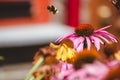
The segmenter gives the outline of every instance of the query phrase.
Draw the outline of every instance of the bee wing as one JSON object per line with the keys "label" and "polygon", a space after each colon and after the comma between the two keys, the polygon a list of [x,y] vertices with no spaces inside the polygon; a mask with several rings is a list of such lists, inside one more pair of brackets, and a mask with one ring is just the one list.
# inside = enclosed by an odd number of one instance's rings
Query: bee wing
{"label": "bee wing", "polygon": [[118,9],[120,10],[120,0],[111,0],[112,4]]}

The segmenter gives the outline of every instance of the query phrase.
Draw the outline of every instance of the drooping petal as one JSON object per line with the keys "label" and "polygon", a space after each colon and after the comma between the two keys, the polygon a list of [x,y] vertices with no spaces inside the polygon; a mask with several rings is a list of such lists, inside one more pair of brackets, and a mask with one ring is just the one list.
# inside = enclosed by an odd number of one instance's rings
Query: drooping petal
{"label": "drooping petal", "polygon": [[88,37],[86,37],[87,45],[87,49],[90,50],[91,44],[90,38]]}
{"label": "drooping petal", "polygon": [[63,52],[62,56],[61,54],[61,59],[62,61],[66,61],[68,57],[67,49],[64,49]]}
{"label": "drooping petal", "polygon": [[73,42],[74,44],[74,48],[77,49],[77,46],[78,48],[80,44],[84,42],[84,38],[82,37],[78,37],[80,38],[76,38]]}
{"label": "drooping petal", "polygon": [[92,39],[92,43],[94,43],[94,44],[98,51],[100,48],[100,43],[103,44],[105,43],[97,37],[93,36],[90,36],[91,41]]}
{"label": "drooping petal", "polygon": [[62,40],[67,38],[76,36],[75,33],[71,33],[73,34],[67,34],[62,36],[58,38],[55,42],[61,42]]}
{"label": "drooping petal", "polygon": [[73,37],[75,38],[71,38],[69,39],[73,42],[74,46],[74,49],[78,51],[78,52],[82,50],[83,48],[84,42],[84,38],[82,37]]}
{"label": "drooping petal", "polygon": [[64,47],[60,47],[62,48],[58,49],[56,57],[58,59],[60,59],[62,54],[63,54]]}
{"label": "drooping petal", "polygon": [[73,57],[75,53],[73,51],[72,52],[70,48],[67,49],[68,54],[69,55],[67,55],[70,60],[72,57]]}
{"label": "drooping petal", "polygon": [[74,40],[78,38],[79,37],[75,36],[73,37],[69,37],[70,40],[74,42]]}
{"label": "drooping petal", "polygon": [[56,50],[56,58],[59,60],[64,61],[71,60],[76,53],[76,52],[73,48],[69,47],[65,44],[64,43],[60,45],[58,45],[58,48]]}
{"label": "drooping petal", "polygon": [[99,31],[95,33],[102,35],[101,36],[107,37],[112,40],[112,41],[117,43],[118,42],[116,37],[115,36],[111,34],[106,31]]}
{"label": "drooping petal", "polygon": [[104,37],[99,34],[95,35],[94,33],[94,35],[104,40],[105,42],[109,43],[111,42]]}
{"label": "drooping petal", "polygon": [[99,32],[98,31],[104,30],[112,26],[113,25],[110,25],[106,26],[97,30],[93,31],[95,32]]}
{"label": "drooping petal", "polygon": [[83,50],[84,42],[81,42],[78,46],[77,48],[77,52],[79,52]]}

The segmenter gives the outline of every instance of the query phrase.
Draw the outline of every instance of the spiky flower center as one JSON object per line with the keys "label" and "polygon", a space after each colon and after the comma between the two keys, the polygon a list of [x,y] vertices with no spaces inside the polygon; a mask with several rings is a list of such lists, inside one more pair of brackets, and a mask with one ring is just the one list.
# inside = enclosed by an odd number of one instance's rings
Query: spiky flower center
{"label": "spiky flower center", "polygon": [[96,50],[92,49],[90,50],[84,49],[83,51],[77,54],[73,57],[73,60],[74,68],[77,69],[81,68],[84,64],[88,63],[92,63],[96,60],[102,61],[102,58],[100,54],[99,56],[99,54]]}
{"label": "spiky flower center", "polygon": [[93,56],[88,55],[90,56],[86,56],[82,58],[78,58],[74,63],[74,68],[77,69],[81,68],[81,66],[87,63],[93,63],[95,59],[95,57]]}
{"label": "spiky flower center", "polygon": [[79,36],[88,36],[93,34],[94,28],[89,24],[80,24],[75,30],[76,34]]}

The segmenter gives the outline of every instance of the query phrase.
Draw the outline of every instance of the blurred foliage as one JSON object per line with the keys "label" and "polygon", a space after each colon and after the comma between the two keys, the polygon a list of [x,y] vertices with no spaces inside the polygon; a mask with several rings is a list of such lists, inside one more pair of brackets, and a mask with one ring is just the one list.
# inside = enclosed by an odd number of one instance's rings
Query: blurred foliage
{"label": "blurred foliage", "polygon": [[2,56],[0,56],[0,60],[4,60],[5,58]]}

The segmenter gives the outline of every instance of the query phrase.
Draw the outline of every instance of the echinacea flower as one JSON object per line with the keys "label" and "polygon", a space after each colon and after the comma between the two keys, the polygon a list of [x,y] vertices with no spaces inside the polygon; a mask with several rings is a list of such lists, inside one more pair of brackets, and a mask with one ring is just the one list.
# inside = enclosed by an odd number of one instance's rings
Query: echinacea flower
{"label": "echinacea flower", "polygon": [[97,60],[102,61],[103,63],[103,58],[102,57],[96,50],[92,49],[89,50],[85,49],[84,50],[74,56],[72,60],[73,60],[74,68],[77,69],[81,68],[84,64],[92,63]]}
{"label": "echinacea flower", "polygon": [[64,35],[57,39],[56,42],[60,42],[64,40],[64,39],[68,39],[72,41],[74,45],[74,49],[78,51],[79,52],[83,50],[83,48],[91,49],[89,48],[91,48],[91,44],[94,44],[98,51],[100,48],[100,44],[104,44],[104,42],[110,43],[109,39],[110,40],[113,42],[117,42],[116,43],[118,42],[115,36],[111,34],[104,30],[110,27],[112,25],[106,26],[97,30],[93,30],[95,29],[89,24],[82,24],[80,25],[76,28],[74,33],[66,35]]}
{"label": "echinacea flower", "polygon": [[64,61],[70,61],[76,53],[76,51],[70,47],[69,47],[65,44],[64,43],[59,45],[56,45],[52,43],[51,42],[50,46],[56,49],[57,49],[56,56],[57,59]]}

